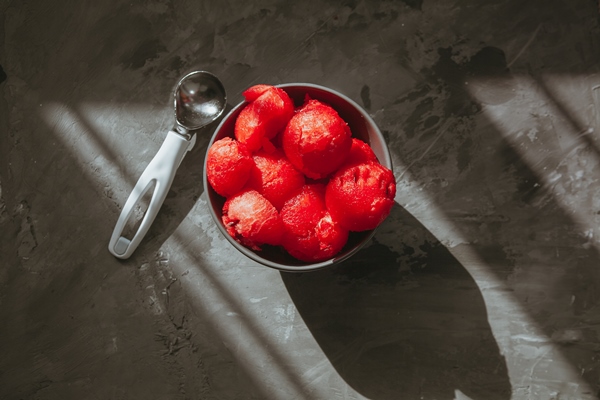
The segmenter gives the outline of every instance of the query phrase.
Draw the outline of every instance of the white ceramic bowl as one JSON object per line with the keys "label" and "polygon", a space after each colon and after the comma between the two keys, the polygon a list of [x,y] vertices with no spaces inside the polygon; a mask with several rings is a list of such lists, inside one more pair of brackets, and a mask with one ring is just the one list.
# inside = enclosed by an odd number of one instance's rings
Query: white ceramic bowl
{"label": "white ceramic bowl", "polygon": [[[221,220],[222,210],[225,199],[216,193],[207,181],[206,172],[206,156],[203,178],[204,188],[207,192],[210,212],[214,221],[221,232],[232,245],[236,249],[249,258],[263,265],[283,271],[296,272],[308,271],[323,268],[344,261],[356,253],[373,237],[375,230],[360,232],[351,232],[347,244],[336,256],[326,260],[313,263],[305,262],[295,259],[281,248],[272,246],[263,246],[262,251],[255,251],[244,246],[233,239],[227,232]],[[388,149],[383,136],[371,117],[355,102],[337,91],[318,85],[307,83],[290,83],[277,86],[286,91],[297,107],[302,105],[307,94],[312,98],[330,104],[348,124],[354,137],[361,139],[369,144],[383,166],[392,169],[392,164]],[[246,106],[248,102],[242,102],[232,109],[223,119],[216,129],[210,142],[208,148],[216,141],[225,137],[234,137],[234,129],[235,121],[241,110]]]}

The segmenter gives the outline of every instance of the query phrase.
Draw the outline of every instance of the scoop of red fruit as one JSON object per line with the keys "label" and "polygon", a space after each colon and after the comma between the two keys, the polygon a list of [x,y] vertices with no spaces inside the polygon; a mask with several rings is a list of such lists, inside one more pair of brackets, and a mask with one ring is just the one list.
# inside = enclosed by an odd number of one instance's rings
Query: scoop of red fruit
{"label": "scoop of red fruit", "polygon": [[351,131],[347,124],[332,107],[317,100],[308,99],[304,104],[289,121],[282,135],[282,143],[284,152],[291,162],[295,166],[307,176],[316,179],[324,178],[337,169],[344,161],[348,155],[352,142]]}
{"label": "scoop of red fruit", "polygon": [[349,237],[349,231],[362,231],[374,229],[388,216],[393,205],[396,187],[393,173],[379,163],[375,154],[368,144],[352,136],[349,126],[331,106],[315,99],[306,98],[304,103],[296,109],[288,94],[282,89],[267,85],[256,85],[246,90],[243,94],[248,104],[241,110],[235,122],[234,133],[235,139],[230,137],[214,142],[207,154],[207,180],[216,192],[226,198],[222,212],[222,220],[228,233],[238,242],[256,251],[264,245],[279,245],[295,258],[307,262],[319,262],[333,257],[343,249]]}
{"label": "scoop of red fruit", "polygon": [[251,155],[246,146],[239,142],[228,137],[226,137],[213,143],[207,154],[206,171],[208,181],[214,190],[223,197],[228,197],[235,194],[243,188],[247,181],[250,175],[251,169],[254,165]]}
{"label": "scoop of red fruit", "polygon": [[304,185],[297,194],[286,201],[280,213],[284,231],[282,245],[291,255],[303,261],[311,262],[324,260],[335,256],[344,246],[348,238],[348,230],[341,227],[339,223],[332,218],[325,204],[325,186],[321,184]]}
{"label": "scoop of red fruit", "polygon": [[388,216],[394,203],[396,189],[395,178],[390,170],[375,162],[365,162],[367,163],[351,164],[337,171],[327,185],[326,196],[326,204],[333,217],[339,221],[342,226],[352,231],[362,231],[374,229]]}
{"label": "scoop of red fruit", "polygon": [[259,149],[253,156],[254,165],[251,171],[247,186],[256,190],[272,203],[279,211],[284,203],[294,192],[302,187],[305,182],[305,178],[303,174],[295,168],[280,150],[276,150],[271,153]]}
{"label": "scoop of red fruit", "polygon": [[356,138],[352,138],[352,144],[349,153],[344,162],[344,166],[353,164],[357,164],[369,162],[373,162],[378,163],[377,157],[369,145],[363,141]]}
{"label": "scoop of red fruit", "polygon": [[246,99],[249,103],[240,113],[236,121],[234,131],[235,138],[246,145],[250,151],[257,151],[263,144],[264,140],[271,139],[284,129],[287,123],[294,113],[294,106],[292,101],[289,97],[286,92],[279,88],[266,85],[256,85],[246,90],[243,94]]}
{"label": "scoop of red fruit", "polygon": [[255,190],[244,190],[229,198],[224,204],[222,220],[225,226],[227,231],[234,239],[242,244],[255,250],[260,250],[260,246],[264,244],[277,245],[281,243],[281,238],[283,231],[281,220],[279,214],[273,205]]}

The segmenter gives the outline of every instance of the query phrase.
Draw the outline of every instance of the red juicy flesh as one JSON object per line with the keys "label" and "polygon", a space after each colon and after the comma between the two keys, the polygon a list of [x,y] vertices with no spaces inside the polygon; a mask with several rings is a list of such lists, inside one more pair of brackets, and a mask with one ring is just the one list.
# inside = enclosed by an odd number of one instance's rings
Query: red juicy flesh
{"label": "red juicy flesh", "polygon": [[376,228],[389,214],[394,203],[396,188],[395,179],[391,171],[378,163],[369,162],[344,167],[335,173],[328,183],[326,190],[326,205],[333,218],[339,221],[340,225],[351,231],[363,231]]}
{"label": "red juicy flesh", "polygon": [[279,88],[272,87],[257,98],[254,103],[256,105],[259,115],[265,118],[267,126],[266,127],[266,135],[268,138],[272,138],[282,131],[294,114],[294,106],[293,102],[286,92]]}
{"label": "red juicy flesh", "polygon": [[247,181],[254,163],[250,153],[244,144],[227,137],[214,142],[208,152],[206,169],[207,180],[215,191],[222,196],[227,197],[236,193],[242,189]]}
{"label": "red juicy flesh", "polygon": [[365,142],[361,140],[356,138],[352,138],[352,145],[349,154],[344,162],[344,166],[364,163],[371,162],[379,162],[375,154],[369,145]]}
{"label": "red juicy flesh", "polygon": [[286,251],[297,259],[308,262],[322,261],[334,256],[343,248],[347,241],[349,233],[335,221],[325,207],[325,186],[321,184],[307,184],[294,196],[286,201],[280,213],[284,231],[282,244]]}
{"label": "red juicy flesh", "polygon": [[310,99],[300,108],[287,124],[282,137],[282,144],[285,154],[292,163],[307,176],[314,179],[324,178],[340,167],[348,155],[352,144],[351,131],[346,123],[332,107],[317,100]]}
{"label": "red juicy flesh", "polygon": [[[251,152],[258,150],[261,146],[265,137],[270,139],[274,137],[281,131],[282,131],[294,113],[294,106],[292,101],[289,97],[286,92],[281,89],[273,87],[269,87],[253,101],[248,104],[240,113],[235,123],[234,132],[236,138],[241,142],[246,144]],[[257,94],[252,91],[252,95]]]}
{"label": "red juicy flesh", "polygon": [[245,190],[229,198],[224,204],[223,209],[222,220],[230,236],[243,245],[259,251],[262,244],[280,245],[283,230],[282,222],[278,212],[274,206],[258,192],[254,190]]}
{"label": "red juicy flesh", "polygon": [[242,109],[235,122],[234,131],[235,138],[246,145],[250,151],[255,151],[260,148],[262,141],[265,136],[265,126],[264,121],[262,121],[256,109],[253,105],[255,103],[250,103]]}
{"label": "red juicy flesh", "polygon": [[258,84],[260,85],[255,85],[247,89],[242,93],[246,101],[251,102],[255,100],[262,94],[269,89],[273,87],[274,86],[263,84]]}
{"label": "red juicy flesh", "polygon": [[260,150],[254,154],[253,158],[255,166],[252,169],[246,187],[257,190],[279,210],[287,199],[304,185],[305,181],[304,175],[294,167],[280,150],[275,149],[271,152]]}

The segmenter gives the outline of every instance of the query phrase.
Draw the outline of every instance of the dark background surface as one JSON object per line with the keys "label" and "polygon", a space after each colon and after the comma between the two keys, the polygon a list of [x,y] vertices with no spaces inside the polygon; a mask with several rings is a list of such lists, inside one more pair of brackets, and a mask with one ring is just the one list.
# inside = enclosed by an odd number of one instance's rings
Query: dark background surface
{"label": "dark background surface", "polygon": [[[347,1],[261,2],[161,0],[154,1],[52,2],[0,0],[0,342],[0,398],[10,399],[596,399],[600,388],[599,298],[600,146],[600,46],[598,4],[592,0],[560,1]],[[143,243],[130,260],[120,261],[108,254],[107,243],[121,208],[134,184],[172,126],[171,93],[179,77],[196,68],[211,71],[224,82],[231,107],[241,101],[241,90],[258,83],[311,82],[338,90],[364,106],[386,136],[398,185],[395,207],[369,246],[341,265],[313,273],[284,274],[250,262],[235,251],[218,232],[208,213],[202,180],[202,162],[214,124],[201,131],[195,147],[182,163],[166,203]]]}

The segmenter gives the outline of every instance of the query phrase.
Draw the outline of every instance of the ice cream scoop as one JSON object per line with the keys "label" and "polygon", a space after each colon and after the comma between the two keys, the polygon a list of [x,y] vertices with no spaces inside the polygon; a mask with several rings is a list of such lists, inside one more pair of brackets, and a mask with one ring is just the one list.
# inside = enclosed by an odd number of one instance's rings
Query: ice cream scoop
{"label": "ice cream scoop", "polygon": [[[174,107],[176,123],[174,128],[168,132],[165,140],[155,156],[148,165],[138,180],[124,206],[118,219],[109,243],[109,251],[116,257],[123,259],[129,258],[138,246],[149,229],[165,199],[173,181],[176,171],[187,152],[193,148],[196,140],[196,135],[193,131],[201,128],[216,120],[224,112],[226,105],[226,93],[222,84],[216,76],[206,71],[194,71],[184,76],[178,83],[174,92]],[[144,196],[154,185],[154,190],[148,207],[134,236],[130,239],[123,236],[123,231],[136,206]]]}

